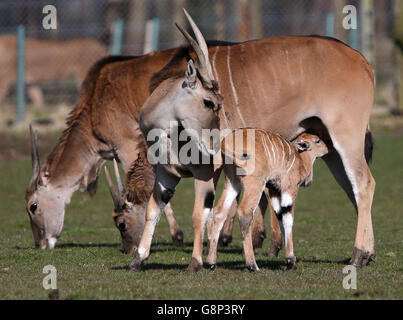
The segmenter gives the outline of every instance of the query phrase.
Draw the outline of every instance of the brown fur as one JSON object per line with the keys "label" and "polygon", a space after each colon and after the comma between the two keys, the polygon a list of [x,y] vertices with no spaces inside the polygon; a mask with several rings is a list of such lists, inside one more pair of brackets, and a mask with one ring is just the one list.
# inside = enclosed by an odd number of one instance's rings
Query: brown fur
{"label": "brown fur", "polygon": [[[257,128],[268,129],[288,139],[293,139],[302,131],[315,132],[315,125],[308,127],[301,126],[305,119],[317,116],[321,120],[331,141],[335,138],[342,150],[331,149],[325,160],[359,212],[356,247],[365,252],[375,252],[370,214],[371,194],[375,184],[367,166],[364,155],[364,141],[373,102],[374,90],[373,72],[366,60],[354,50],[338,42],[314,37],[276,37],[241,43],[210,47],[209,52],[213,66],[213,72],[220,85],[220,92],[224,98],[220,116],[221,128],[237,128],[252,125]],[[151,89],[166,77],[164,67],[177,55],[168,76],[185,70],[187,55],[184,49],[171,49],[120,62],[109,63],[103,66],[94,82],[94,90],[92,95],[80,98],[79,104],[83,104],[83,111],[76,114],[60,156],[50,171],[51,179],[61,185],[66,185],[66,180],[78,181],[86,174],[88,162],[97,163],[100,155],[109,154],[118,156],[126,173],[138,154],[137,145],[141,135],[138,124],[140,108],[149,96],[151,79],[155,81]],[[341,151],[349,157],[350,171],[356,176],[360,200],[358,206],[349,180],[345,173],[342,160],[337,153]]]}
{"label": "brown fur", "polygon": [[144,153],[139,153],[138,158],[134,162],[126,176],[126,184],[125,188],[127,191],[127,201],[131,202],[134,204],[143,204],[147,202],[151,194],[153,187],[154,187],[155,173],[154,167],[147,161],[146,157],[146,153],[142,152]]}
{"label": "brown fur", "polygon": [[[294,208],[299,186],[311,184],[313,165],[315,159],[324,155],[328,152],[326,145],[317,136],[305,133],[299,136],[293,144],[280,136],[268,131],[257,129],[240,129],[233,132],[224,138],[221,145],[221,149],[225,163],[224,168],[226,179],[223,194],[215,209],[216,214],[210,241],[208,264],[216,265],[216,255],[218,236],[223,222],[226,218],[230,209],[229,205],[243,189],[244,193],[238,212],[243,238],[244,252],[247,266],[252,271],[259,271],[254,256],[252,242],[252,221],[260,201],[261,196],[265,196],[263,190],[268,187],[272,206],[282,227],[283,225],[283,216],[289,214],[292,218],[287,215],[287,224],[282,228],[283,234],[285,228],[290,228],[289,221],[291,219],[291,228],[294,212]],[[288,230],[285,237],[287,263],[290,263],[290,268],[296,268],[296,262],[293,250],[292,233]],[[300,151],[295,145],[300,145]],[[247,139],[248,134],[251,139]]]}

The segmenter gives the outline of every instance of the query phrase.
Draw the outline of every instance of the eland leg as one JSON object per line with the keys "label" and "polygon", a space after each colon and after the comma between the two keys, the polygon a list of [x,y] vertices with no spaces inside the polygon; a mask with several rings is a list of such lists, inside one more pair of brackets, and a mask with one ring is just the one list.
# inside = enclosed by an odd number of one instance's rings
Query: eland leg
{"label": "eland leg", "polygon": [[180,178],[169,174],[158,166],[157,167],[157,174],[154,189],[147,206],[146,219],[145,226],[138,248],[135,250],[133,259],[130,265],[130,269],[134,271],[140,271],[144,263],[149,258],[151,243],[155,229],[160,217],[162,210],[172,197],[175,189],[180,180]]}
{"label": "eland leg", "polygon": [[252,176],[247,176],[242,180],[244,189],[244,196],[238,209],[238,214],[243,240],[243,246],[246,264],[248,269],[252,272],[259,271],[255,258],[253,247],[252,238],[252,227],[254,216],[255,211],[258,206],[265,186],[265,182]]}
{"label": "eland leg", "polygon": [[270,248],[268,253],[268,257],[271,258],[277,257],[280,250],[281,250],[282,246],[282,234],[278,220],[275,212],[272,207],[273,206],[269,206],[270,210],[270,215],[271,235],[271,239]]}
{"label": "eland leg", "polygon": [[232,242],[232,238],[233,228],[235,217],[237,213],[238,204],[239,200],[239,194],[234,200],[227,215],[226,219],[224,222],[221,233],[219,237],[218,243],[219,247],[226,247]]}
{"label": "eland leg", "polygon": [[[139,131],[137,130],[132,131],[126,130],[125,135],[132,134],[132,138],[127,140],[134,142],[129,144],[126,139],[120,144],[117,147],[118,156],[123,168],[124,172],[127,173],[132,165],[134,160],[137,159],[138,153],[143,150],[140,149],[142,145],[138,141],[144,137],[139,136]],[[169,226],[170,232],[174,246],[183,246],[184,236],[182,231],[174,216],[174,212],[172,208],[170,202],[164,207],[163,211],[166,217]],[[122,132],[122,136],[124,136]]]}
{"label": "eland leg", "polygon": [[172,208],[170,202],[165,206],[164,211],[169,227],[171,236],[173,243],[174,246],[178,247],[182,247],[184,244],[184,236],[174,216],[174,213]]}
{"label": "eland leg", "polygon": [[192,218],[192,223],[194,231],[194,239],[192,257],[189,265],[188,270],[192,272],[198,272],[203,266],[203,261],[202,257],[203,251],[203,240],[207,222],[213,213],[215,193],[214,177],[208,173],[206,174],[211,177],[210,179],[202,180],[195,176],[195,197],[194,208]]}
{"label": "eland leg", "polygon": [[262,195],[260,199],[259,204],[254,214],[254,218],[252,224],[252,238],[253,248],[256,249],[262,248],[264,239],[267,237],[264,223],[264,219],[265,213],[267,209],[268,203],[266,195],[263,192]]}
{"label": "eland leg", "polygon": [[275,212],[281,231],[282,235],[284,239],[287,269],[296,269],[296,258],[294,254],[293,245],[293,238],[292,233],[294,217],[294,212],[295,202],[297,190],[291,190],[283,187],[281,193],[277,194],[271,194],[271,202],[273,205],[273,209]]}
{"label": "eland leg", "polygon": [[354,251],[350,262],[353,266],[362,267],[368,264],[375,259],[375,248],[371,214],[371,210],[375,185],[375,181],[372,176],[364,155],[365,135],[356,136],[359,130],[347,130],[337,133],[329,131],[333,144],[328,155],[324,159],[335,178],[345,191],[355,207],[357,211],[358,217]]}
{"label": "eland leg", "polygon": [[233,204],[237,202],[235,200],[239,193],[240,189],[239,187],[233,185],[226,176],[223,192],[219,200],[217,205],[214,209],[213,222],[209,236],[209,245],[207,261],[209,265],[211,270],[215,270],[217,255],[217,247],[219,242],[219,238],[220,232],[224,224],[229,218],[228,216],[229,212],[233,210]]}

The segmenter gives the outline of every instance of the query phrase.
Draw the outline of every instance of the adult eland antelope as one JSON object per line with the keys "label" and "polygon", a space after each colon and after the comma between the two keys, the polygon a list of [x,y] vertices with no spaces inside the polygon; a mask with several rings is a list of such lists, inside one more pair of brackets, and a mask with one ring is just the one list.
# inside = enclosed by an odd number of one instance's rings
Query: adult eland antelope
{"label": "adult eland antelope", "polygon": [[[219,131],[215,139],[206,139],[202,129],[219,130],[219,111],[222,99],[218,91],[218,86],[212,73],[212,68],[209,60],[208,47],[201,33],[189,15],[184,11],[196,36],[197,41],[192,38],[185,30],[178,26],[179,30],[183,33],[196,53],[196,64],[190,59],[185,70],[179,75],[172,75],[158,85],[142,107],[140,117],[140,126],[150,147],[147,157],[156,163],[156,178],[153,191],[147,206],[145,227],[140,242],[130,266],[131,270],[141,270],[142,266],[149,256],[152,238],[162,210],[174,194],[176,186],[183,177],[195,177],[195,199],[192,220],[194,232],[193,252],[189,267],[189,271],[198,271],[202,266],[203,239],[206,223],[213,210],[216,179],[214,179],[213,150],[215,144],[219,143]],[[187,141],[187,145],[194,146],[184,151],[186,144],[180,142]],[[189,150],[191,161],[186,157]],[[207,157],[207,161],[203,162],[203,156]],[[152,150],[156,151],[153,155]]]}
{"label": "adult eland antelope", "polygon": [[[270,130],[291,141],[304,131],[316,134],[327,144],[329,152],[324,159],[337,181],[343,188],[357,210],[358,219],[354,250],[351,263],[358,266],[365,265],[375,257],[375,250],[371,214],[371,207],[375,184],[367,164],[372,150],[372,143],[369,122],[374,96],[375,79],[371,66],[361,54],[337,40],[314,36],[298,37],[279,37],[236,43],[211,43],[208,49],[214,78],[219,84],[220,93],[225,98],[219,113],[221,128],[255,127]],[[127,172],[130,165],[137,157],[139,141],[143,141],[139,127],[140,108],[154,89],[166,79],[183,72],[190,58],[195,59],[191,46],[153,53],[135,58],[121,57],[109,58],[98,63],[88,75],[80,100],[74,110],[65,133],[41,169],[33,172],[33,179],[27,194],[27,208],[37,228],[42,230],[42,240],[46,235],[57,238],[60,234],[46,229],[53,218],[63,224],[65,201],[58,200],[60,195],[70,195],[80,186],[93,186],[104,159],[118,158]],[[281,233],[274,223],[273,238],[274,244],[281,245]],[[42,185],[47,182],[48,189],[41,194],[36,191]],[[61,201],[56,211],[49,207],[51,203]],[[29,210],[32,204],[41,215]]]}
{"label": "adult eland antelope", "polygon": [[[361,54],[337,40],[313,36],[309,37],[279,37],[212,48],[207,52],[203,37],[191,18],[186,15],[199,42],[193,41],[192,45],[198,54],[198,61],[206,60],[202,73],[198,67],[197,81],[202,81],[203,86],[196,86],[194,100],[184,100],[186,90],[192,90],[189,84],[178,87],[183,79],[171,80],[175,70],[183,71],[186,67],[182,57],[176,57],[160,72],[153,79],[159,86],[142,108],[142,129],[146,135],[151,128],[163,128],[166,132],[168,120],[190,119],[194,129],[214,127],[205,120],[212,116],[212,110],[200,103],[207,91],[211,93],[212,78],[219,83],[219,92],[224,97],[220,111],[220,129],[227,129],[250,126],[268,129],[291,141],[304,132],[309,132],[320,137],[328,145],[329,152],[324,159],[337,180],[347,193],[359,213],[355,247],[351,263],[360,266],[365,265],[376,256],[371,217],[371,207],[375,184],[367,164],[372,154],[372,137],[368,127],[374,94],[374,74],[370,65]],[[185,172],[193,174],[194,167],[183,170],[175,168],[167,175],[170,165],[160,166],[154,191],[147,209],[147,218],[145,230],[131,266],[135,269],[139,269],[149,254],[152,234],[159,214],[159,206],[163,207],[163,198],[169,198],[177,181]],[[211,202],[200,196],[206,196],[205,187],[201,195],[197,190],[199,181],[208,182],[211,189],[213,181],[204,177],[196,178],[196,194],[193,223],[195,229],[195,241],[190,270],[197,270],[202,266],[201,251],[202,233]],[[281,244],[281,237],[277,237],[275,243]],[[227,73],[218,72],[224,67]],[[217,106],[213,100],[211,106]]]}

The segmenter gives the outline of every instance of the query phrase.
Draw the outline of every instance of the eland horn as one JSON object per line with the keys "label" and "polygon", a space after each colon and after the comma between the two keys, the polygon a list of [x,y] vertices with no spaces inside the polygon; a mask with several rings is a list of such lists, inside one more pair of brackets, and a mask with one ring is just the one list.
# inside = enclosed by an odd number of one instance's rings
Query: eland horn
{"label": "eland horn", "polygon": [[31,123],[29,126],[30,130],[31,146],[32,169],[32,174],[29,185],[29,189],[30,191],[34,191],[36,187],[36,183],[38,176],[40,172],[40,164],[38,148],[37,143],[37,132],[33,130]]}
{"label": "eland horn", "polygon": [[119,194],[121,196],[123,195],[124,189],[122,181],[120,175],[117,163],[115,159],[115,157],[113,160],[115,176],[117,181],[117,185]]}
{"label": "eland horn", "polygon": [[197,26],[191,17],[185,9],[183,9],[188,21],[191,26],[194,33],[196,37],[197,41],[193,39],[187,31],[177,24],[176,25],[181,32],[184,36],[189,42],[195,52],[197,57],[198,69],[200,75],[204,85],[209,88],[213,88],[212,82],[214,79],[212,72],[212,68],[209,60],[208,49],[206,42],[202,34]]}
{"label": "eland horn", "polygon": [[108,185],[110,193],[112,197],[114,205],[115,211],[119,212],[120,211],[121,211],[120,195],[117,194],[114,187],[113,183],[108,170],[106,166],[104,168]]}

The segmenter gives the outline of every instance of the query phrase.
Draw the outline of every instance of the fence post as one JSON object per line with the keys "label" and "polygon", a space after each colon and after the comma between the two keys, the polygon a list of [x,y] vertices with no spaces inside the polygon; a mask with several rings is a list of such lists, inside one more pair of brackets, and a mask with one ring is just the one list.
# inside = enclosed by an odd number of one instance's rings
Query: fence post
{"label": "fence post", "polygon": [[144,49],[143,53],[146,54],[150,52],[155,51],[158,49],[159,32],[159,20],[158,18],[154,18],[150,20],[149,19],[146,23],[145,30],[145,36]]}
{"label": "fence post", "polygon": [[348,40],[349,46],[356,50],[359,50],[359,42],[358,29],[350,29],[348,32]]}
{"label": "fence post", "polygon": [[23,122],[25,119],[25,26],[21,25],[17,27],[17,122]]}
{"label": "fence post", "polygon": [[122,40],[124,23],[123,19],[117,19],[114,24],[113,29],[113,33],[112,44],[110,50],[111,54],[113,55],[117,55],[121,54],[122,48]]}
{"label": "fence post", "polygon": [[334,37],[334,13],[332,12],[328,12],[326,15],[326,36],[330,37]]}

